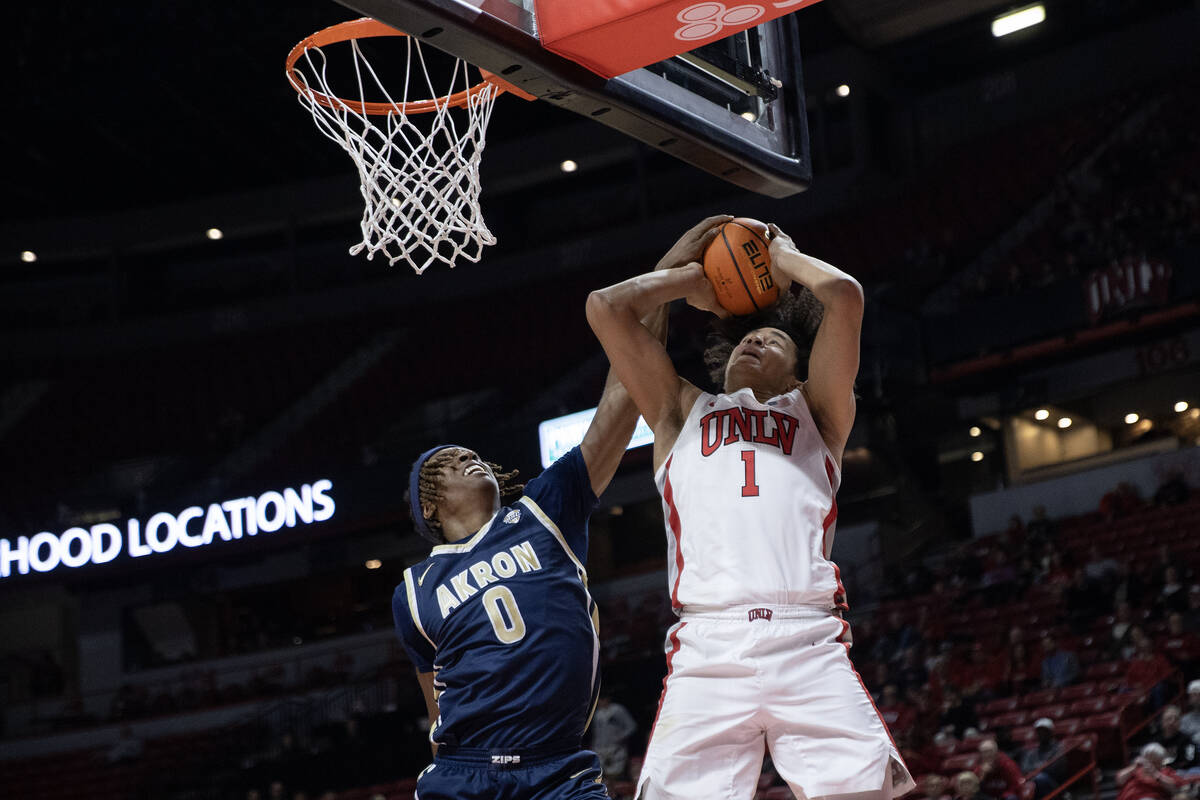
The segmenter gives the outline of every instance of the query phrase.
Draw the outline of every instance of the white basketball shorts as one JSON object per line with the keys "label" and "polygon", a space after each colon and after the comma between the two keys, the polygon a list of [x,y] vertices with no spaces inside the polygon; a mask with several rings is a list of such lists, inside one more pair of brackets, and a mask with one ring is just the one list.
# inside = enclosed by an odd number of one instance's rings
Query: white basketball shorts
{"label": "white basketball shorts", "polygon": [[667,674],[638,786],[639,800],[749,800],[754,794],[766,747],[770,750],[775,767],[799,798],[878,791],[891,781],[891,795],[897,797],[913,787],[913,780],[870,696],[853,667],[843,637],[849,625],[825,609],[791,606],[757,607],[745,606],[706,612],[685,610],[666,636]]}

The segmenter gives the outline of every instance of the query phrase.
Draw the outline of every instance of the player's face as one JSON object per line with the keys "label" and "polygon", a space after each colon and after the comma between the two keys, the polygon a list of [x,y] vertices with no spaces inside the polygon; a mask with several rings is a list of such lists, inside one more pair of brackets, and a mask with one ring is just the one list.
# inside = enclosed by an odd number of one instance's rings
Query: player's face
{"label": "player's face", "polygon": [[490,467],[474,451],[463,448],[453,448],[452,458],[441,468],[438,479],[441,498],[438,503],[438,512],[443,516],[482,505],[494,506],[499,500],[499,487],[498,482]]}
{"label": "player's face", "polygon": [[780,394],[788,390],[796,383],[795,372],[798,355],[797,347],[788,335],[779,329],[767,327],[754,330],[746,334],[733,350],[727,363],[725,375],[725,391],[732,391],[749,386],[773,394]]}

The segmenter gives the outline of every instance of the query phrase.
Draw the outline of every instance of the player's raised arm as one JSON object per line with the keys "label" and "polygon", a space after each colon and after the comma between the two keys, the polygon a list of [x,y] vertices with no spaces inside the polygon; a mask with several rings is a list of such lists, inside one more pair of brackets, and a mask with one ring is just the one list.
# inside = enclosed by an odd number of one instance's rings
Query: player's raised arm
{"label": "player's raised arm", "polygon": [[716,227],[731,218],[727,215],[707,218],[684,234],[653,271],[591,293],[587,302],[588,321],[608,356],[614,372],[656,435],[656,440],[675,437],[680,423],[681,396],[690,388],[693,398],[697,390],[679,377],[662,341],[642,322],[652,312],[676,299],[687,298],[692,305],[715,311],[719,309],[711,287],[697,261],[716,232]]}
{"label": "player's raised arm", "polygon": [[771,225],[772,241],[770,247],[773,272],[807,287],[824,307],[823,317],[816,333],[809,358],[808,379],[804,387],[805,396],[824,440],[839,463],[854,422],[856,407],[854,388],[860,362],[860,339],[864,305],[862,287],[855,279],[833,266],[799,251],[792,240],[775,225]]}

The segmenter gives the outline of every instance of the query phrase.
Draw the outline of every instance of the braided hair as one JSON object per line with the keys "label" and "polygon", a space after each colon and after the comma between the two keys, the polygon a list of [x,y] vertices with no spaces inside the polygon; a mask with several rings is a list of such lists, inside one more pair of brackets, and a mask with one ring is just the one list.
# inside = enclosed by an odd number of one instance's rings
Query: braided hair
{"label": "braided hair", "polygon": [[[416,503],[410,502],[410,513],[414,515],[421,513],[421,506],[425,503],[435,504],[443,498],[439,477],[443,468],[453,463],[458,455],[456,448],[447,448],[439,451],[428,458],[421,467],[418,479],[418,498]],[[502,466],[489,461],[484,461],[497,480],[501,499],[519,496],[525,485],[516,480],[519,474],[518,470],[504,472]],[[426,526],[444,541],[441,523],[436,517],[436,512],[434,517],[423,520]]]}
{"label": "braided hair", "polygon": [[797,348],[796,378],[806,380],[809,355],[814,337],[823,315],[823,306],[808,288],[800,286],[798,291],[782,292],[777,303],[763,310],[744,316],[737,316],[715,321],[710,329],[703,357],[711,378],[719,389],[724,385],[726,367],[733,350],[750,331],[766,327],[778,328],[789,336]]}

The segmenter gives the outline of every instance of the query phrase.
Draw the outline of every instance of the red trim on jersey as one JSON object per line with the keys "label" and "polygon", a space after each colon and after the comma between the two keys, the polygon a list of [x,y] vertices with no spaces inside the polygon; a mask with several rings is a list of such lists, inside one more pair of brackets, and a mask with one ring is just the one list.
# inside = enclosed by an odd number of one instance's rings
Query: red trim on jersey
{"label": "red trim on jersey", "polygon": [[[828,560],[829,546],[827,542],[829,531],[836,520],[838,511],[834,483],[835,466],[827,454],[824,459],[824,463],[831,490],[831,507],[823,522],[822,547],[822,556]],[[840,576],[840,568],[830,560],[835,573],[836,587],[834,599],[835,607],[844,610],[849,610],[845,589]]]}
{"label": "red trim on jersey", "polygon": [[662,708],[664,704],[668,681],[672,673],[672,666],[673,658],[680,648],[680,643],[678,637],[679,632],[686,626],[687,622],[682,622],[668,635],[672,646],[666,657],[666,662],[667,672],[663,679],[663,687],[651,731],[648,737],[647,744],[647,751],[652,740]]}
{"label": "red trim on jersey", "polygon": [[684,566],[681,544],[681,526],[679,514],[674,502],[674,495],[669,473],[673,458],[673,454],[666,463],[664,473],[664,479],[663,498],[669,509],[668,518],[668,523],[675,540],[675,553],[676,577],[671,594],[672,607],[676,609],[681,608],[678,598],[679,583]]}
{"label": "red trim on jersey", "polygon": [[825,517],[823,522],[822,555],[828,558],[829,549],[826,541],[829,531],[837,517],[837,512],[836,491],[834,487],[834,476],[835,466],[827,455],[824,460],[826,470],[831,490],[831,508]]}
{"label": "red trim on jersey", "polygon": [[874,710],[890,741],[897,754],[899,753],[899,749],[893,739],[887,724],[880,713],[870,693],[865,686],[850,657],[850,653],[851,643],[842,641],[842,639],[849,630],[849,623],[844,620],[840,620],[842,627],[842,633],[835,639],[845,647],[847,660],[852,672],[859,683],[871,706]]}

